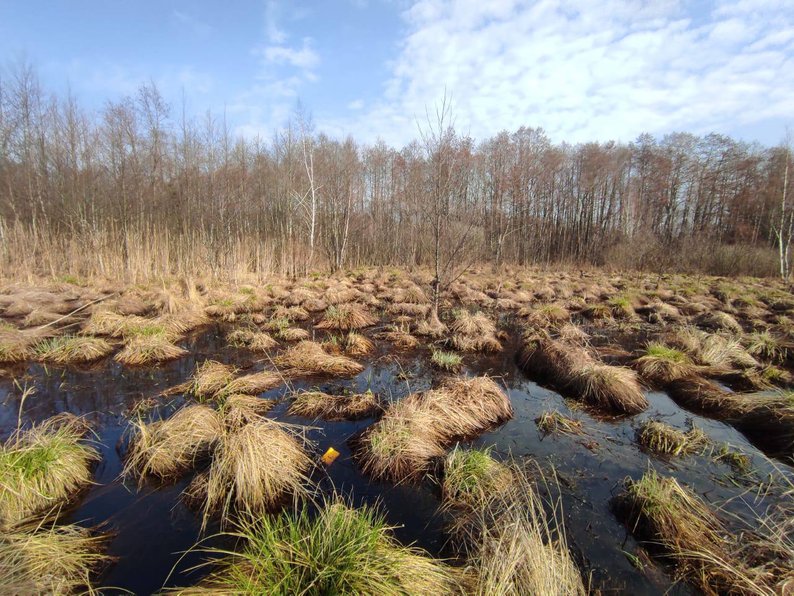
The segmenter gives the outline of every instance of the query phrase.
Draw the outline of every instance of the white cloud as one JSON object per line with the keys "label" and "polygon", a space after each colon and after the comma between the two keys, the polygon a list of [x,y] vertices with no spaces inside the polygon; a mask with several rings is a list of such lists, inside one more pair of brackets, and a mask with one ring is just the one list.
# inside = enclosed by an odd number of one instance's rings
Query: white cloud
{"label": "white cloud", "polygon": [[794,0],[719,0],[712,6],[698,2],[627,0],[532,0],[420,0],[404,12],[406,31],[381,100],[352,119],[320,122],[321,128],[358,131],[368,140],[380,136],[398,144],[416,136],[415,119],[441,99],[445,88],[452,97],[458,126],[480,138],[523,125],[543,127],[556,140],[578,141],[615,139],[630,140],[641,132],[661,133],[683,129],[697,133],[715,130],[724,132],[767,118],[790,118],[794,108]]}
{"label": "white cloud", "polygon": [[319,62],[319,55],[311,48],[311,38],[304,38],[302,44],[301,48],[297,49],[283,45],[272,45],[256,50],[256,52],[262,55],[266,61],[275,64],[286,64],[293,67],[311,72],[316,67]]}

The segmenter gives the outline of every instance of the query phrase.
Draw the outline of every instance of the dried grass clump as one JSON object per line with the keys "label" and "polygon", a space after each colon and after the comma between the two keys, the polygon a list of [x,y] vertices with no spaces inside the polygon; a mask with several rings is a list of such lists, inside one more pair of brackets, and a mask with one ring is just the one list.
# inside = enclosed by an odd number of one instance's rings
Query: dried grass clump
{"label": "dried grass clump", "polygon": [[266,352],[277,346],[278,342],[265,332],[261,332],[248,329],[235,329],[226,335],[227,342],[233,347],[244,348],[257,352]]}
{"label": "dried grass clump", "polygon": [[510,489],[513,485],[513,471],[507,466],[494,459],[491,454],[492,449],[463,449],[457,446],[445,458],[443,480],[441,484],[443,507],[447,510],[455,508],[474,508],[480,506],[498,494]]}
{"label": "dried grass clump", "polygon": [[111,558],[99,552],[106,537],[95,535],[88,529],[74,525],[54,526],[17,527],[0,535],[0,594],[65,594],[94,593],[91,584],[91,575]]}
{"label": "dried grass clump", "polygon": [[517,468],[512,471],[509,487],[492,492],[473,507],[457,509],[456,531],[464,536],[463,544],[468,554],[468,569],[473,572],[472,584],[466,592],[480,596],[496,594],[508,596],[522,596],[526,594],[539,594],[557,596],[584,596],[587,592],[582,582],[581,575],[570,555],[558,502],[549,504],[549,515],[537,491],[527,478],[526,471]]}
{"label": "dried grass clump", "polygon": [[289,414],[312,418],[322,418],[328,420],[353,420],[372,416],[380,410],[380,404],[376,395],[370,391],[358,394],[344,395],[331,395],[318,391],[309,391],[293,394],[292,403],[289,409]]}
{"label": "dried grass clump", "polygon": [[70,500],[79,491],[91,482],[91,465],[100,458],[98,452],[82,440],[88,428],[84,421],[72,415],[59,415],[27,430],[19,430],[10,436],[0,447],[0,522],[0,529],[17,523],[34,514],[53,508]]}
{"label": "dried grass clump", "polygon": [[389,314],[396,315],[407,315],[413,317],[426,317],[428,314],[431,308],[429,304],[420,304],[404,302],[398,302],[389,305],[386,310]]}
{"label": "dried grass clump", "polygon": [[749,334],[746,339],[747,350],[749,354],[755,357],[759,357],[770,362],[783,362],[787,357],[790,342],[779,336],[768,331],[763,331]]}
{"label": "dried grass clump", "polygon": [[419,345],[419,340],[406,330],[395,326],[391,326],[386,330],[375,335],[378,339],[382,339],[391,342],[397,349],[407,350],[415,348]]}
{"label": "dried grass clump", "polygon": [[754,568],[739,556],[739,546],[712,510],[696,495],[672,478],[660,476],[650,470],[638,481],[627,480],[625,493],[618,497],[616,504],[629,529],[641,540],[675,564],[679,574],[707,594],[775,594],[774,589],[766,584],[767,579],[760,568]]}
{"label": "dried grass clump", "polygon": [[237,393],[233,393],[224,397],[219,409],[224,421],[225,426],[229,429],[236,429],[253,422],[257,421],[275,405],[276,401],[272,399],[263,399],[253,395]]}
{"label": "dried grass clump", "polygon": [[732,315],[722,311],[714,311],[705,313],[697,318],[696,323],[700,327],[711,330],[716,330],[727,331],[739,335],[742,331],[742,327]]}
{"label": "dried grass clump", "polygon": [[29,333],[24,332],[10,326],[3,325],[0,329],[0,363],[7,364],[21,362],[33,357],[34,353],[33,346],[37,338]]}
{"label": "dried grass clump", "polygon": [[230,365],[223,364],[217,361],[207,360],[196,367],[190,388],[188,392],[200,399],[210,399],[223,390],[236,375],[237,369]]}
{"label": "dried grass clump", "polygon": [[271,371],[263,371],[237,377],[229,381],[220,391],[215,394],[216,399],[227,395],[239,393],[253,395],[255,395],[282,385],[284,382],[284,378],[280,373]]}
{"label": "dried grass clump", "polygon": [[207,456],[224,433],[223,422],[215,410],[205,405],[189,405],[178,410],[167,420],[145,423],[140,418],[133,422],[133,431],[123,473],[126,476],[134,475],[142,479],[150,475],[165,479],[174,479],[193,467],[199,459]]}
{"label": "dried grass clump", "polygon": [[519,364],[525,372],[536,375],[552,383],[561,390],[593,406],[615,412],[627,414],[635,414],[647,408],[648,404],[634,371],[626,368],[604,364],[594,359],[584,347],[552,339],[544,334],[525,336],[519,355]]}
{"label": "dried grass clump", "polygon": [[318,329],[334,329],[347,331],[366,327],[374,325],[377,321],[362,305],[353,303],[347,303],[336,306],[329,306],[323,318],[316,326]]}
{"label": "dried grass clump", "polygon": [[283,340],[288,342],[292,342],[308,340],[310,338],[310,334],[307,330],[300,328],[294,328],[290,327],[279,330],[278,337]]}
{"label": "dried grass clump", "polygon": [[555,410],[551,410],[542,413],[539,417],[535,419],[535,422],[541,432],[547,434],[557,433],[571,435],[578,435],[583,434],[583,425],[581,421],[566,416]]}
{"label": "dried grass clump", "polygon": [[527,321],[530,325],[539,326],[558,325],[570,320],[571,314],[569,310],[560,304],[552,303],[539,305],[533,308],[524,307],[518,312],[519,316],[525,317]]}
{"label": "dried grass clump", "polygon": [[212,571],[197,587],[172,591],[179,594],[360,594],[386,596],[443,596],[461,592],[454,570],[417,549],[401,545],[393,538],[384,518],[369,507],[353,509],[338,497],[330,497],[313,516],[306,505],[295,513],[283,513],[277,516],[262,516],[243,520],[232,536],[243,541],[241,548],[236,552],[209,549],[211,553],[223,556]]}
{"label": "dried grass clump", "polygon": [[344,337],[343,346],[344,351],[349,355],[354,356],[363,356],[371,353],[374,349],[374,344],[365,336],[355,332],[350,332]]}
{"label": "dried grass clump", "polygon": [[365,370],[361,364],[347,357],[331,355],[324,351],[321,344],[311,341],[302,341],[278,356],[275,361],[277,365],[286,367],[291,374],[305,375],[322,374],[341,376],[353,376]]}
{"label": "dried grass clump", "polygon": [[478,312],[473,314],[466,310],[461,310],[454,311],[454,321],[449,327],[453,334],[450,343],[457,349],[461,351],[477,351],[492,352],[499,351],[503,348],[496,336],[496,326],[484,313]]}
{"label": "dried grass clump", "polygon": [[309,481],[306,474],[312,464],[300,442],[288,426],[266,418],[261,419],[223,434],[217,443],[206,479],[206,490],[204,510],[204,526],[214,512],[221,511],[221,521],[227,521],[232,510],[254,514],[259,514],[272,509],[287,495],[305,495]]}
{"label": "dried grass clump", "polygon": [[272,319],[284,319],[293,322],[307,321],[310,317],[309,313],[303,308],[299,306],[295,306],[289,307],[281,306],[276,308],[272,314]]}
{"label": "dried grass clump", "polygon": [[685,455],[702,453],[710,442],[708,436],[701,429],[694,427],[686,432],[682,432],[662,422],[649,420],[640,425],[637,435],[637,440],[644,448],[655,453],[665,455]]}
{"label": "dried grass clump", "polygon": [[77,336],[57,336],[43,341],[37,345],[35,349],[40,359],[61,364],[74,364],[94,362],[105,357],[113,351],[113,347],[105,340],[97,337]]}
{"label": "dried grass clump", "polygon": [[512,418],[513,410],[508,397],[494,381],[486,376],[449,382],[437,389],[410,395],[389,407],[380,421],[367,429],[362,437],[358,455],[366,472],[378,478],[384,477],[397,481],[420,478],[427,470],[432,460],[443,455],[444,449],[456,439],[476,436],[494,426]]}
{"label": "dried grass clump", "polygon": [[440,338],[446,335],[449,331],[446,325],[439,321],[427,320],[423,320],[416,325],[415,331],[417,335],[419,335],[434,338]]}
{"label": "dried grass clump", "polygon": [[342,286],[338,286],[327,289],[324,298],[329,305],[336,305],[353,302],[361,296],[360,292],[355,289]]}
{"label": "dried grass clump", "polygon": [[658,386],[663,386],[672,381],[696,373],[696,367],[686,353],[657,342],[651,342],[646,347],[642,356],[634,362],[642,377],[649,382]]}
{"label": "dried grass clump", "polygon": [[152,335],[146,336],[142,335],[134,337],[127,342],[122,350],[114,358],[117,362],[132,366],[142,366],[176,359],[188,354],[187,350],[175,344],[165,335]]}

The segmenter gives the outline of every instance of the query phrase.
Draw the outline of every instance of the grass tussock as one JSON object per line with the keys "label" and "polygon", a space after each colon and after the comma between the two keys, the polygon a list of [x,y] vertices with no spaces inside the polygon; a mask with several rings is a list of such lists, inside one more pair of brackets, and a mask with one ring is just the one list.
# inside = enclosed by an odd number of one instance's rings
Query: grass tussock
{"label": "grass tussock", "polygon": [[149,336],[135,336],[126,343],[124,347],[114,358],[117,362],[131,366],[141,366],[178,359],[188,354],[187,350],[175,344],[165,335],[151,335]]}
{"label": "grass tussock", "polygon": [[343,348],[346,353],[351,356],[362,356],[370,354],[374,349],[374,344],[364,335],[354,332],[350,332],[344,336]]}
{"label": "grass tussock", "polygon": [[380,404],[376,395],[370,391],[358,394],[344,395],[331,395],[318,391],[309,391],[293,394],[292,403],[289,409],[289,414],[311,418],[322,418],[328,420],[353,420],[372,416],[380,410]]}
{"label": "grass tussock", "polygon": [[327,307],[323,319],[315,326],[320,329],[333,329],[346,331],[358,329],[374,325],[378,320],[368,312],[364,306],[354,303],[345,303]]}
{"label": "grass tussock", "polygon": [[664,386],[670,382],[695,373],[696,367],[687,354],[681,351],[658,342],[651,342],[646,347],[642,355],[634,362],[643,379],[658,386]]}
{"label": "grass tussock", "polygon": [[322,374],[340,376],[353,376],[365,370],[361,364],[345,356],[333,355],[327,353],[320,344],[312,341],[301,341],[278,356],[275,361],[277,365],[285,367],[291,374],[307,375]]}
{"label": "grass tussock", "polygon": [[675,456],[702,453],[710,442],[705,432],[695,427],[686,432],[680,431],[662,422],[648,420],[641,425],[637,434],[637,440],[645,449],[658,454]]}
{"label": "grass tussock", "polygon": [[211,360],[207,360],[196,367],[189,391],[194,396],[199,399],[210,399],[222,392],[235,376],[237,371],[235,367]]}
{"label": "grass tussock", "polygon": [[389,407],[380,421],[368,428],[362,437],[358,455],[366,472],[378,478],[389,478],[396,481],[421,477],[427,470],[432,460],[443,455],[446,447],[459,438],[473,437],[511,418],[513,410],[508,397],[494,381],[486,376],[452,381],[436,389],[410,395]]}
{"label": "grass tussock", "polygon": [[113,347],[105,340],[97,337],[81,336],[58,336],[44,340],[36,345],[35,349],[38,356],[41,360],[63,364],[84,364],[94,362],[107,356],[113,351]]}
{"label": "grass tussock", "polygon": [[538,428],[543,434],[554,434],[579,435],[583,434],[583,425],[581,421],[569,417],[555,410],[551,410],[542,413],[535,421]]}
{"label": "grass tussock", "polygon": [[445,509],[462,508],[472,508],[480,506],[489,499],[498,494],[509,489],[513,486],[513,471],[507,466],[493,458],[490,448],[482,449],[466,449],[456,446],[445,458],[443,480],[441,484],[443,505]]}
{"label": "grass tussock", "polygon": [[457,353],[433,349],[431,356],[431,362],[434,367],[445,371],[454,372],[458,371],[462,366],[462,357]]}
{"label": "grass tussock", "polygon": [[454,319],[450,326],[450,330],[453,334],[450,340],[450,344],[459,351],[480,352],[496,352],[501,350],[502,346],[498,338],[495,324],[482,312],[471,313],[463,308],[454,312]]}
{"label": "grass tussock", "polygon": [[275,405],[275,400],[269,399],[263,399],[254,395],[235,393],[226,396],[220,405],[220,413],[223,418],[225,426],[229,429],[236,429],[253,422],[257,421]]}
{"label": "grass tussock", "polygon": [[255,395],[282,385],[284,382],[284,378],[280,373],[271,371],[262,371],[233,378],[216,394],[216,397],[232,394],[244,394]]}
{"label": "grass tussock", "polygon": [[258,514],[273,509],[285,496],[305,495],[309,481],[306,474],[312,463],[298,439],[288,426],[266,418],[262,418],[222,435],[216,446],[206,478],[204,501],[204,526],[212,514],[219,510],[222,522],[228,520],[232,511]]}
{"label": "grass tussock", "polygon": [[393,326],[382,332],[378,333],[376,337],[391,342],[397,349],[408,350],[415,348],[419,345],[419,340],[409,332],[399,327]]}
{"label": "grass tussock", "polygon": [[353,509],[336,496],[325,501],[317,513],[313,515],[306,506],[294,513],[256,517],[243,521],[231,536],[243,542],[238,552],[215,551],[225,556],[196,588],[173,591],[180,594],[271,594],[276,595],[309,594],[366,594],[388,596],[424,595],[437,596],[460,592],[453,569],[430,557],[420,550],[402,545],[394,539],[383,517],[370,507]]}
{"label": "grass tussock", "polygon": [[97,451],[83,440],[87,430],[84,421],[72,415],[58,415],[32,428],[15,432],[0,446],[0,522],[0,527],[15,524],[34,514],[51,509],[69,501],[78,492],[91,482],[91,467],[99,458]]}
{"label": "grass tussock", "polygon": [[558,503],[550,503],[546,507],[536,489],[529,481],[525,470],[511,466],[509,484],[500,484],[489,492],[477,494],[473,502],[464,502],[462,506],[450,508],[456,518],[453,529],[461,539],[468,558],[467,570],[472,573],[472,580],[467,592],[478,596],[540,594],[558,596],[584,596],[587,592],[582,582],[581,575],[570,555]]}
{"label": "grass tussock", "polygon": [[226,335],[226,339],[230,346],[241,348],[245,348],[255,352],[266,352],[276,347],[279,343],[267,333],[248,329],[236,329]]}
{"label": "grass tussock", "polygon": [[215,410],[205,405],[189,405],[178,410],[166,420],[144,423],[140,418],[133,422],[133,432],[127,453],[123,475],[127,476],[134,475],[142,479],[149,476],[155,476],[162,479],[175,479],[196,465],[197,461],[207,456],[224,432],[223,422]]}
{"label": "grass tussock", "polygon": [[776,581],[761,566],[753,565],[743,558],[737,538],[731,535],[721,520],[699,497],[672,478],[660,476],[651,470],[638,481],[627,480],[625,492],[617,499],[618,511],[632,532],[661,555],[674,563],[679,574],[707,594],[774,594],[777,590],[769,583]]}
{"label": "grass tussock", "polygon": [[100,552],[106,537],[91,534],[90,530],[74,525],[54,526],[48,527],[15,528],[0,535],[0,594],[63,594],[94,593],[91,584],[91,575],[110,558]]}
{"label": "grass tussock", "polygon": [[0,327],[0,364],[10,364],[24,361],[31,358],[36,354],[33,348],[36,338],[30,334],[10,326]]}
{"label": "grass tussock", "polygon": [[534,334],[526,336],[518,356],[519,364],[524,371],[552,383],[561,390],[595,407],[616,413],[633,414],[643,411],[649,405],[634,371],[623,367],[608,365],[596,360],[585,347],[558,340],[552,339],[544,334]]}

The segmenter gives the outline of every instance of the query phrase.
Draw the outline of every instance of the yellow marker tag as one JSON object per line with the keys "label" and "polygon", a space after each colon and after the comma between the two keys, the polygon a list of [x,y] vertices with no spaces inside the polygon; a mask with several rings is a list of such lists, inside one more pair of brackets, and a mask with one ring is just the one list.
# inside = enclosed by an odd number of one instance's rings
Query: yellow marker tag
{"label": "yellow marker tag", "polygon": [[323,455],[321,459],[326,465],[330,465],[336,460],[340,453],[332,447],[329,447],[327,451]]}

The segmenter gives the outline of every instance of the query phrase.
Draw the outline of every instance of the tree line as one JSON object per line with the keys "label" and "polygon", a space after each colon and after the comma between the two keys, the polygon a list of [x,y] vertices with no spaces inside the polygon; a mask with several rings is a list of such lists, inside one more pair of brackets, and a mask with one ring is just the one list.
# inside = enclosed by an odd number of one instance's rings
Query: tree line
{"label": "tree line", "polygon": [[659,138],[644,133],[633,142],[554,143],[540,128],[523,127],[479,141],[454,130],[447,107],[418,127],[416,140],[402,147],[332,138],[316,130],[303,110],[267,139],[235,137],[223,117],[209,112],[199,119],[186,116],[184,106],[170,106],[153,84],[142,85],[135,95],[108,102],[100,111],[84,110],[72,94],[61,97],[43,90],[32,67],[25,64],[3,74],[0,83],[0,262],[7,271],[20,266],[88,274],[128,271],[151,259],[159,273],[181,273],[192,265],[222,275],[225,268],[301,275],[318,268],[335,270],[363,265],[434,265],[445,251],[447,262],[532,265],[563,262],[665,270],[696,270],[721,274],[787,274],[792,221],[788,168],[791,158],[787,145],[767,147],[716,134],[673,133]]}

